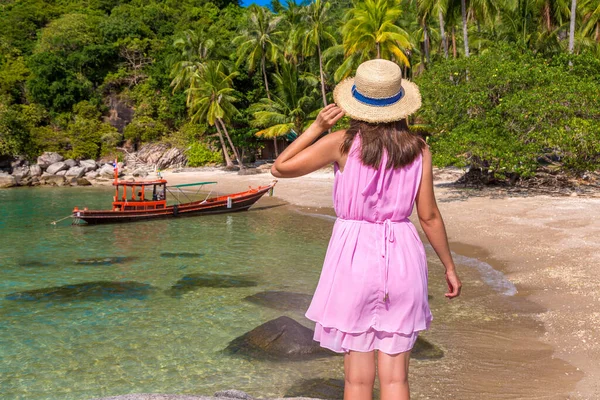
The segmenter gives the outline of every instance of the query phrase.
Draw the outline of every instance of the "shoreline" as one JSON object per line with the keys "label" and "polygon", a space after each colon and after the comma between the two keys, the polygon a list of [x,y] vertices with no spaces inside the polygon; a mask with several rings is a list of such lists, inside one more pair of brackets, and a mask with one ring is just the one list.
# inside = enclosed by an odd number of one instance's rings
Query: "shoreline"
{"label": "shoreline", "polygon": [[[475,258],[489,264],[504,274],[517,288],[518,292],[510,302],[522,300],[527,304],[518,306],[540,325],[537,339],[552,349],[551,358],[565,361],[573,367],[566,366],[560,386],[564,392],[556,394],[558,398],[591,399],[600,392],[600,335],[595,329],[600,323],[600,301],[600,285],[593,267],[600,261],[600,221],[591,218],[600,207],[600,197],[597,192],[590,196],[555,196],[520,193],[516,196],[497,190],[475,196],[447,183],[457,177],[460,171],[438,171],[435,177],[436,200],[444,218],[451,247],[457,254]],[[332,193],[333,173],[331,169],[318,171],[301,178],[279,180],[273,195],[295,206],[307,209],[332,209]],[[247,185],[255,186],[265,184],[274,179],[270,173],[243,176],[223,171],[198,171],[178,173],[168,172],[162,174],[170,183],[178,184],[211,178],[219,181],[218,191],[244,191]],[[425,237],[413,214],[412,218],[425,243]]]}

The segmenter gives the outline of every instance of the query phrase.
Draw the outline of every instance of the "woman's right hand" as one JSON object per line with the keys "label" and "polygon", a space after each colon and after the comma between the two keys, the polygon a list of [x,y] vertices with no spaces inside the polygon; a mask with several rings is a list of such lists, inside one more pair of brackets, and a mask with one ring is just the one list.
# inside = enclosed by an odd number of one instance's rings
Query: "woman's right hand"
{"label": "woman's right hand", "polygon": [[460,280],[455,270],[451,269],[446,271],[445,276],[448,286],[449,292],[445,294],[446,298],[451,299],[459,296],[461,292],[462,285]]}
{"label": "woman's right hand", "polygon": [[325,131],[331,128],[340,119],[344,116],[344,111],[340,108],[333,102],[322,109],[319,113],[314,123],[318,127],[321,132]]}

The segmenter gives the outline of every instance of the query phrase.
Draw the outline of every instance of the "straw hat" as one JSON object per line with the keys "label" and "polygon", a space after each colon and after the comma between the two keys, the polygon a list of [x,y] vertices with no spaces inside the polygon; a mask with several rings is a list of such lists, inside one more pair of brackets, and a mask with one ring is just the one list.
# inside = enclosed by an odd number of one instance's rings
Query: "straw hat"
{"label": "straw hat", "polygon": [[363,63],[358,67],[354,78],[349,78],[339,83],[334,90],[334,102],[349,116],[354,119],[373,123],[390,122],[400,120],[410,115],[421,107],[421,96],[417,85],[409,81],[402,79],[402,73],[400,67],[394,62],[382,59],[375,59]]}

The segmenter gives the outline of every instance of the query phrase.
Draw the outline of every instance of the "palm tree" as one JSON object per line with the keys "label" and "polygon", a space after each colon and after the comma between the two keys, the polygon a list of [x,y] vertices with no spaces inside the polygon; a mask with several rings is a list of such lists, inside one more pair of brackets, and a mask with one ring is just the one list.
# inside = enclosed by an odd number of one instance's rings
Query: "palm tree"
{"label": "palm tree", "polygon": [[569,53],[573,53],[574,49],[575,29],[576,16],[577,6],[577,0],[572,0],[571,3],[570,27],[569,36],[569,43],[568,47]]}
{"label": "palm tree", "polygon": [[470,56],[469,51],[468,32],[467,19],[466,4],[466,0],[461,0],[461,14],[462,18],[463,34],[463,40],[465,51],[465,56],[468,57]]}
{"label": "palm tree", "polygon": [[350,74],[357,64],[369,59],[376,58],[392,59],[408,67],[410,63],[405,52],[411,48],[409,34],[395,23],[402,13],[399,0],[365,0],[355,2],[342,29],[344,51],[346,58],[335,74],[336,81],[342,79]]}
{"label": "palm tree", "polygon": [[171,72],[173,92],[189,87],[191,79],[202,70],[205,64],[216,52],[214,40],[206,37],[206,33],[199,31],[187,30],[173,42],[173,46],[177,49],[179,53],[170,59],[171,68]]}
{"label": "palm tree", "polygon": [[306,8],[299,5],[293,0],[287,0],[286,7],[281,6],[281,10],[279,13],[283,18],[284,31],[282,35],[286,38],[283,44],[283,55],[286,60],[297,65],[301,62],[303,39],[306,33],[306,28],[304,19]]}
{"label": "palm tree", "polygon": [[328,12],[331,6],[329,2],[324,2],[321,0],[316,0],[308,6],[305,18],[306,23],[308,28],[303,42],[303,53],[307,56],[312,56],[316,49],[318,57],[321,89],[323,104],[325,107],[327,103],[325,85],[325,79],[322,52],[322,42],[336,43],[334,36],[327,30],[334,25],[333,21]]}
{"label": "palm tree", "polygon": [[264,98],[250,107],[249,111],[253,114],[252,126],[263,128],[255,134],[260,137],[275,138],[288,134],[292,130],[301,135],[305,129],[314,119],[319,109],[317,98],[318,94],[317,86],[318,80],[315,76],[308,74],[299,75],[297,69],[291,63],[283,63],[279,73],[274,74],[274,80],[276,84],[276,92],[272,99]]}
{"label": "palm tree", "polygon": [[[190,86],[187,90],[189,101],[188,105],[192,122],[201,121],[216,127],[226,159],[227,159],[227,151],[223,137],[224,134],[236,158],[240,169],[244,168],[243,164],[238,152],[231,139],[226,128],[225,121],[238,112],[233,103],[236,99],[234,96],[235,91],[232,87],[232,80],[238,73],[225,74],[222,62],[210,61],[205,66],[202,71],[195,73]],[[228,161],[227,166],[232,166],[231,160]]]}
{"label": "palm tree", "polygon": [[600,43],[600,2],[595,9],[594,7],[593,0],[589,0],[584,3],[584,11],[583,13],[584,17],[585,25],[583,29],[583,35],[591,35],[593,31],[594,38],[597,43]]}
{"label": "palm tree", "polygon": [[[233,42],[237,46],[238,65],[246,61],[250,71],[255,70],[257,63],[260,62],[267,98],[271,98],[268,82],[266,67],[267,58],[271,61],[276,60],[279,49],[278,38],[282,34],[277,29],[282,17],[273,15],[268,9],[253,4],[249,8],[249,19],[247,28],[243,31],[241,35],[235,38]],[[274,138],[275,155],[278,155],[277,141]]]}

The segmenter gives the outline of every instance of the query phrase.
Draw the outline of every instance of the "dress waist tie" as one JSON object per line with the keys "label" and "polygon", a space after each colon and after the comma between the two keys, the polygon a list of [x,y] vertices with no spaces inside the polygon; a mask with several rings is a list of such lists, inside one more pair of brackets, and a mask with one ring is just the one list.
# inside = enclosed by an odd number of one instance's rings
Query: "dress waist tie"
{"label": "dress waist tie", "polygon": [[384,260],[383,282],[384,286],[383,291],[384,295],[383,300],[385,304],[389,299],[388,283],[390,259],[390,247],[389,243],[393,243],[395,240],[395,236],[393,226],[394,224],[410,222],[407,217],[401,220],[395,221],[388,219],[381,221],[351,220],[349,219],[338,218],[337,221],[353,223],[382,225],[382,232],[381,234],[383,246],[382,251],[382,256]]}

